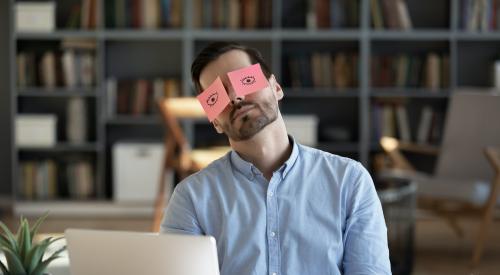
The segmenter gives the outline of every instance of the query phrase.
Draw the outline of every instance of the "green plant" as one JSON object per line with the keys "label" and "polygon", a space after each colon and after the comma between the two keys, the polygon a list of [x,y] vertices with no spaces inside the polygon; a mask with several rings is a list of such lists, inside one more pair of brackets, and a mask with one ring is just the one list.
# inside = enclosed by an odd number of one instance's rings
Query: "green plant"
{"label": "green plant", "polygon": [[40,275],[44,273],[50,262],[60,257],[59,254],[65,250],[65,246],[53,253],[49,256],[44,258],[44,255],[49,246],[56,241],[62,238],[57,238],[49,237],[35,244],[33,242],[34,237],[39,227],[48,215],[48,212],[36,221],[31,229],[26,218],[21,218],[19,227],[16,236],[11,232],[4,223],[0,221],[0,226],[4,233],[0,235],[0,251],[3,251],[6,261],[6,265],[0,261],[0,269],[4,275]]}

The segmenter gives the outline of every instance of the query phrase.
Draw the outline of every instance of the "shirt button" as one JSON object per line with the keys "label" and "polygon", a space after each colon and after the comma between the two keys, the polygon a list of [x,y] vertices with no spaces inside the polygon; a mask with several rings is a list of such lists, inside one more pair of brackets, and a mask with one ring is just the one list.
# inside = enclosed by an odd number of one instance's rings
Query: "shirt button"
{"label": "shirt button", "polygon": [[268,194],[268,196],[272,197],[274,194],[272,191],[269,191]]}
{"label": "shirt button", "polygon": [[277,273],[275,272],[273,272],[272,275],[277,275]]}
{"label": "shirt button", "polygon": [[[272,232],[270,233],[271,237],[275,237],[276,233],[275,235],[275,232]],[[274,273],[273,272],[273,274],[274,274]]]}

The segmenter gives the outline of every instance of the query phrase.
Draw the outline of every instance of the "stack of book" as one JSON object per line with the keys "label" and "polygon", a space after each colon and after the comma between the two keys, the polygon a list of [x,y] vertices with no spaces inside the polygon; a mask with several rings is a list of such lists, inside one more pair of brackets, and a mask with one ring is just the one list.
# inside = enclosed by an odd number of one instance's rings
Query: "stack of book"
{"label": "stack of book", "polygon": [[247,29],[264,28],[272,28],[272,1],[264,0],[193,0],[193,26],[196,28],[223,28],[236,29],[243,28]]}
{"label": "stack of book", "polygon": [[360,0],[291,0],[289,1],[283,1],[283,15],[283,26],[287,28],[300,28],[317,29],[340,28],[353,28],[359,26],[359,14]]}
{"label": "stack of book", "polygon": [[110,0],[105,2],[106,4],[105,12],[106,20],[106,26],[109,28],[137,28],[146,29],[169,28],[180,28],[182,25],[182,21],[183,5],[184,1],[180,0]]}
{"label": "stack of book", "polygon": [[20,164],[20,190],[21,196],[27,200],[31,200],[35,199],[40,200],[47,200],[56,198],[58,194],[58,177],[57,166],[53,160],[47,159],[49,160],[37,161],[22,161]]}
{"label": "stack of book", "polygon": [[485,31],[500,30],[500,21],[499,17],[500,9],[500,0],[461,0],[461,17],[462,29],[469,31]]}
{"label": "stack of book", "polygon": [[177,97],[181,95],[180,80],[177,78],[157,78],[153,80],[140,79],[138,80],[118,80],[114,78],[111,78],[106,81],[106,89],[108,100],[108,116],[112,117],[116,115],[134,115],[134,116],[151,114],[156,112],[157,108],[155,103],[156,101],[166,97]]}
{"label": "stack of book", "polygon": [[68,191],[69,197],[73,199],[88,199],[93,197],[95,192],[94,183],[94,173],[93,168],[90,161],[84,160],[76,160],[67,164],[66,168],[66,172]]}
{"label": "stack of book", "polygon": [[72,5],[70,10],[66,19],[66,28],[75,29],[95,29],[98,24],[98,14],[100,14],[100,5],[97,0],[82,0],[79,2],[77,2]]}
{"label": "stack of book", "polygon": [[428,53],[425,57],[406,54],[402,54],[394,56],[373,56],[371,60],[371,72],[372,86],[377,87],[422,87],[432,90],[436,90],[449,87],[449,69],[450,71],[449,57],[447,54],[441,55],[434,53]]}
{"label": "stack of book", "polygon": [[[435,110],[430,106],[424,106],[421,111],[417,128],[411,127],[407,108],[403,103],[385,102],[378,102],[373,105],[371,110],[372,114],[372,127],[375,141],[379,141],[382,136],[396,137],[402,141],[407,142],[416,142],[424,144],[435,144],[440,142],[442,134],[442,130],[444,125],[444,117],[443,113]],[[417,131],[412,133],[411,129],[416,129]]]}
{"label": "stack of book", "polygon": [[285,64],[284,71],[284,82],[286,86],[294,88],[305,87],[309,87],[340,88],[338,89],[356,87],[358,82],[358,55],[355,53],[341,53],[319,52],[314,52],[310,54],[294,54],[285,56],[283,64]]}
{"label": "stack of book", "polygon": [[375,29],[383,29],[404,30],[408,30],[412,29],[412,21],[405,0],[370,0],[371,11],[372,25]]}
{"label": "stack of book", "polygon": [[65,87],[71,88],[76,87],[92,87],[95,83],[96,74],[95,53],[95,41],[64,40],[61,46],[61,51],[57,50],[47,51],[40,55],[34,52],[19,52],[16,57],[17,69],[17,84],[19,88],[28,87],[41,86],[46,88]]}
{"label": "stack of book", "polygon": [[44,160],[22,161],[20,164],[20,188],[19,190],[21,197],[27,200],[49,200],[66,198],[75,199],[88,199],[93,197],[95,192],[94,183],[94,170],[89,160],[78,160],[65,163],[58,163],[54,160],[50,159]]}

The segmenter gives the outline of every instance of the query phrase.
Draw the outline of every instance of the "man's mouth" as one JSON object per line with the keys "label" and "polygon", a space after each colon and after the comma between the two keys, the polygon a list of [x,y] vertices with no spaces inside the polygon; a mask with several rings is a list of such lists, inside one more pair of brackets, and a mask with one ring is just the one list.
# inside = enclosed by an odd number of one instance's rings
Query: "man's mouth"
{"label": "man's mouth", "polygon": [[231,119],[231,122],[233,122],[238,118],[242,116],[252,109],[253,109],[253,106],[249,104],[250,105],[244,105],[240,107],[235,110]]}

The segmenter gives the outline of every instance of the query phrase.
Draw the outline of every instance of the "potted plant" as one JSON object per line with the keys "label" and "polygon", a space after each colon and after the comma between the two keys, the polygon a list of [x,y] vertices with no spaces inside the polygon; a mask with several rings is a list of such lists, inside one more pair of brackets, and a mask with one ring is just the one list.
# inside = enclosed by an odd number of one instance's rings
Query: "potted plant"
{"label": "potted plant", "polygon": [[0,250],[5,254],[6,263],[0,262],[0,269],[4,275],[39,275],[46,274],[46,269],[52,261],[60,257],[59,254],[65,250],[65,246],[56,251],[49,256],[44,256],[46,251],[51,244],[62,238],[57,238],[49,237],[35,244],[32,242],[39,227],[48,215],[48,212],[36,221],[31,229],[26,218],[21,218],[17,234],[13,234],[4,223],[0,221],[0,227],[3,232],[0,236]]}

